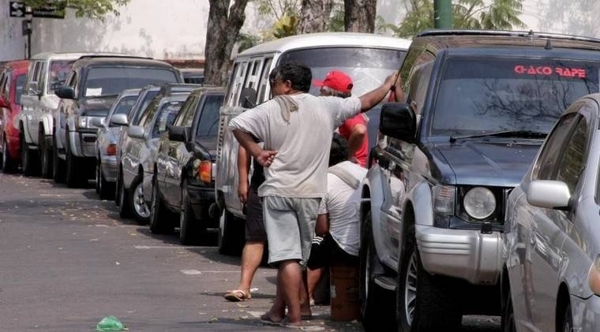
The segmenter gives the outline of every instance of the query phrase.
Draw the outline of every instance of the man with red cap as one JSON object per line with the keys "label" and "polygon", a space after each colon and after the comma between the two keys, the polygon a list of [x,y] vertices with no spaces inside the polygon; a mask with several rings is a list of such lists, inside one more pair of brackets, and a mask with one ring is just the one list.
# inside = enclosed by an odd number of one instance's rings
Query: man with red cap
{"label": "man with red cap", "polygon": [[[358,114],[344,122],[338,129],[340,135],[348,141],[350,150],[350,154],[349,159],[355,161],[363,167],[367,167],[368,150],[367,121],[365,114]],[[312,84],[320,88],[320,96],[335,96],[343,98],[350,97],[353,86],[352,79],[342,71],[334,70],[329,72],[323,80],[314,80]]]}

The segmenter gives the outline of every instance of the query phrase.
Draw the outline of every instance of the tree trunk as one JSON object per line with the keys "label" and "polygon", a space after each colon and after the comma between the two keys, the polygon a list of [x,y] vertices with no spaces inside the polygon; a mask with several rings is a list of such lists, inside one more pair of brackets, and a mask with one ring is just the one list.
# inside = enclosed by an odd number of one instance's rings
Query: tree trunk
{"label": "tree trunk", "polygon": [[324,32],[328,30],[330,17],[333,6],[333,0],[302,0],[300,17],[300,21],[297,27],[296,34],[302,34],[318,32]]}
{"label": "tree trunk", "polygon": [[345,14],[344,20],[345,22],[345,31],[350,32],[361,32],[374,33],[375,29],[376,11],[377,0],[344,0]]}
{"label": "tree trunk", "polygon": [[248,0],[235,0],[230,9],[230,0],[209,0],[210,6],[205,51],[205,67],[204,71],[206,83],[220,86],[226,84],[229,70],[231,63],[230,59],[232,50],[245,19],[245,10]]}

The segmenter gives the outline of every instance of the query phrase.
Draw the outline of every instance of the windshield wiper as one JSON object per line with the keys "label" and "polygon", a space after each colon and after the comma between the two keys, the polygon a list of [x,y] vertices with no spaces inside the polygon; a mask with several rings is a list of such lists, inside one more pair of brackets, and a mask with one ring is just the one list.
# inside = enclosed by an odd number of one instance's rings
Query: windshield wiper
{"label": "windshield wiper", "polygon": [[543,132],[527,130],[509,130],[505,131],[501,131],[469,135],[457,136],[450,136],[449,142],[453,143],[457,140],[462,139],[474,138],[489,137],[495,136],[496,137],[505,137],[528,138],[545,138],[547,135],[547,133]]}

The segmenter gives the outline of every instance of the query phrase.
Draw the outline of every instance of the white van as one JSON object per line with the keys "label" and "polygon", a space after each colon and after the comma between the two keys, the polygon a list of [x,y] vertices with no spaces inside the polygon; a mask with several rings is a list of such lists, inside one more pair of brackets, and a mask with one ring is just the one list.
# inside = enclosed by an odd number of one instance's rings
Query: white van
{"label": "white van", "polygon": [[[269,73],[280,63],[295,61],[303,63],[311,68],[313,79],[323,79],[330,70],[343,70],[352,77],[354,85],[352,94],[358,96],[370,91],[380,85],[388,75],[399,68],[403,61],[410,44],[410,40],[365,33],[343,33],[318,33],[293,36],[255,46],[239,54],[235,59],[226,97],[220,117],[215,176],[217,205],[221,210],[219,237],[219,251],[224,254],[240,254],[244,241],[243,207],[238,198],[237,190],[238,186],[237,159],[238,144],[231,131],[227,127],[228,122],[247,108],[270,99]],[[379,118],[379,110],[373,110],[367,113],[369,117],[369,141],[374,144]],[[312,86],[310,93],[319,95],[319,88]]]}
{"label": "white van", "polygon": [[82,56],[93,54],[114,54],[112,53],[75,53],[45,52],[34,55],[30,60],[27,79],[21,99],[22,109],[19,124],[22,135],[21,142],[22,166],[24,175],[34,175],[39,170],[44,178],[52,178],[52,154],[53,112],[57,110],[60,98],[54,93],[58,87],[62,86],[67,76],[71,71],[71,65]]}

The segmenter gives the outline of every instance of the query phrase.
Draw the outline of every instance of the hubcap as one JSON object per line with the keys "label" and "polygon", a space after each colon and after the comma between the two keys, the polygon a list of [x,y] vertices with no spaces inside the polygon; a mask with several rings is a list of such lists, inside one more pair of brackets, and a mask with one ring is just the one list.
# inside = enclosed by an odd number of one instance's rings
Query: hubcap
{"label": "hubcap", "polygon": [[143,184],[141,181],[136,187],[134,193],[133,199],[134,205],[136,212],[140,217],[145,218],[149,217],[150,216],[150,212],[144,198],[143,189]]}
{"label": "hubcap", "polygon": [[412,321],[414,317],[414,312],[416,307],[417,287],[417,272],[416,257],[416,253],[413,252],[410,258],[406,274],[405,285],[405,292],[404,296],[405,302],[405,316],[408,323],[412,326]]}

